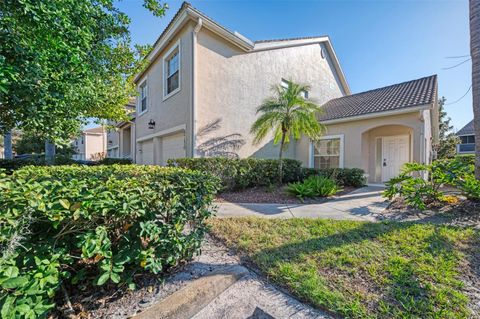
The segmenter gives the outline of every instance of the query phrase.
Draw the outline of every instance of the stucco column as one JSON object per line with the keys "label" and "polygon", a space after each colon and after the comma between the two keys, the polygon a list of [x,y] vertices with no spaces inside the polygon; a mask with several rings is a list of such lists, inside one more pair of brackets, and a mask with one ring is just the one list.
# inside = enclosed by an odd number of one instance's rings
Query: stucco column
{"label": "stucco column", "polygon": [[4,158],[7,159],[13,159],[12,142],[12,136],[11,131],[8,131],[8,132],[4,134]]}
{"label": "stucco column", "polygon": [[162,151],[161,153],[162,145],[162,141],[161,137],[154,137],[153,140],[153,163],[156,165],[161,165],[163,164],[162,157]]}

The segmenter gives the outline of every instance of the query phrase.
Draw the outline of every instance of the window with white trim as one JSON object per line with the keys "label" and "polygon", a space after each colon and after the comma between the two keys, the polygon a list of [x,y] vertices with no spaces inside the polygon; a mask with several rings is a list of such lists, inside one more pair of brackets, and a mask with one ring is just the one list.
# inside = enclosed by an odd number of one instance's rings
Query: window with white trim
{"label": "window with white trim", "polygon": [[341,167],[341,140],[338,136],[338,138],[328,138],[322,139],[314,143],[313,148],[314,152],[313,156],[314,162],[314,168],[337,168]]}
{"label": "window with white trim", "polygon": [[[282,79],[281,83],[281,87],[285,89],[286,90],[287,90],[289,85],[289,81],[288,81],[284,79]],[[301,95],[304,99],[308,99],[309,93],[308,95],[308,91],[303,91],[302,90]]]}
{"label": "window with white trim", "polygon": [[168,95],[178,89],[180,84],[179,79],[179,69],[180,65],[179,54],[179,50],[178,45],[169,55],[165,60],[165,78],[166,84],[165,91],[165,95]]}
{"label": "window with white trim", "polygon": [[141,114],[147,110],[147,81],[144,81],[140,86],[140,101],[139,110]]}

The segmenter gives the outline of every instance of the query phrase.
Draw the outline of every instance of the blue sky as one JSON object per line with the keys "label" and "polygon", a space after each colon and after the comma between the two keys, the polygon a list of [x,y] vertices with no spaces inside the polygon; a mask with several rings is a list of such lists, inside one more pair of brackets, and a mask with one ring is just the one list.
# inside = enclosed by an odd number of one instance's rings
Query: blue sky
{"label": "blue sky", "polygon": [[[471,83],[471,63],[467,62],[453,69],[444,70],[467,59],[450,59],[446,57],[469,55],[468,1],[443,1],[439,0],[425,1],[291,1],[218,1],[209,0],[197,1],[191,0],[192,5],[230,30],[239,32],[253,40],[323,35],[329,35],[331,39],[351,89],[354,93],[434,74],[439,75],[439,95],[447,97],[447,103],[455,102],[466,93]],[[164,18],[156,18],[142,6],[143,0],[122,0],[118,5],[121,10],[129,15],[132,20],[131,28],[132,38],[135,43],[153,43],[181,5],[182,1],[167,1],[170,8]],[[471,91],[459,102],[445,106],[454,126],[458,130],[472,119],[472,108]]]}

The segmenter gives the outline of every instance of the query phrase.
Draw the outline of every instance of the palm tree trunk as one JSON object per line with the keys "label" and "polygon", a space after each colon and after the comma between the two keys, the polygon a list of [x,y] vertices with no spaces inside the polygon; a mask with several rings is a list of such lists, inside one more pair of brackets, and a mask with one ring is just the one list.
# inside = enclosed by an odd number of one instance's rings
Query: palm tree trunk
{"label": "palm tree trunk", "polygon": [[283,181],[283,150],[286,136],[286,132],[284,131],[282,131],[282,136],[280,145],[279,158],[279,184],[282,185]]}
{"label": "palm tree trunk", "polygon": [[8,132],[4,134],[4,158],[7,159],[13,159],[12,140],[12,133],[13,132],[9,131]]}
{"label": "palm tree trunk", "polygon": [[472,63],[472,95],[474,119],[475,141],[475,175],[478,180],[480,180],[480,0],[470,0],[469,4],[470,10],[470,51]]}

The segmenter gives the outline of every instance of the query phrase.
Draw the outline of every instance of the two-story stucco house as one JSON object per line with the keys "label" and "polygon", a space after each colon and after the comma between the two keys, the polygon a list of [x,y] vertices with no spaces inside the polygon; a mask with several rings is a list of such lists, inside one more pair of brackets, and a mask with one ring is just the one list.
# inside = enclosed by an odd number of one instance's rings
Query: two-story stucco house
{"label": "two-story stucco house", "polygon": [[112,158],[121,158],[134,159],[135,155],[135,133],[136,101],[133,97],[125,107],[126,110],[130,119],[129,121],[115,122],[108,122],[109,127],[107,133],[107,157]]}
{"label": "two-story stucco house", "polygon": [[367,92],[352,95],[332,45],[328,36],[260,41],[253,42],[240,34],[226,29],[185,2],[157,41],[148,57],[148,67],[135,78],[139,93],[135,121],[135,162],[142,164],[165,164],[168,158],[236,155],[240,157],[276,158],[278,149],[269,138],[262,145],[254,145],[250,127],[257,117],[256,108],[266,98],[272,95],[272,85],[286,85],[289,80],[310,85],[310,91],[304,93],[326,109],[319,118],[327,127],[327,132],[321,141],[313,142],[305,138],[290,144],[284,156],[302,161],[304,166],[317,167],[360,167],[366,171],[371,183],[384,181],[397,174],[401,165],[407,161],[429,162],[432,157],[432,146],[438,134],[436,129],[437,78],[433,76]]}
{"label": "two-story stucco house", "polygon": [[107,133],[104,127],[100,126],[98,127],[92,128],[82,131],[80,135],[76,139],[72,141],[72,145],[76,153],[71,157],[76,160],[98,160],[103,158],[106,154],[107,137]]}
{"label": "two-story stucco house", "polygon": [[457,153],[461,155],[466,154],[474,154],[475,152],[475,140],[474,121],[472,120],[457,132],[456,134],[460,139],[460,144],[457,144]]}

